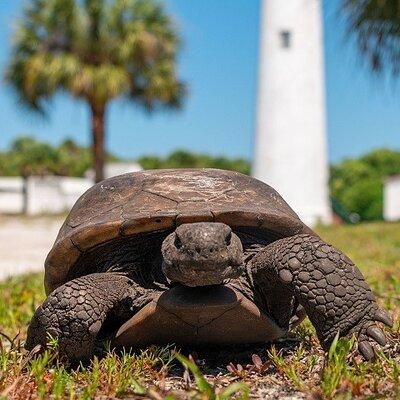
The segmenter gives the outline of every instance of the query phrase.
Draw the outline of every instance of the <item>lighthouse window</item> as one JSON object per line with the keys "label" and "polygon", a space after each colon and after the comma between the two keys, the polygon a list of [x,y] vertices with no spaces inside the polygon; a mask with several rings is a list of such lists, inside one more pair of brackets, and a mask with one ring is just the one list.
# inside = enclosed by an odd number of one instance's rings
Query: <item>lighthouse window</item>
{"label": "lighthouse window", "polygon": [[287,30],[284,30],[280,32],[281,46],[284,48],[289,48],[291,45],[291,32]]}

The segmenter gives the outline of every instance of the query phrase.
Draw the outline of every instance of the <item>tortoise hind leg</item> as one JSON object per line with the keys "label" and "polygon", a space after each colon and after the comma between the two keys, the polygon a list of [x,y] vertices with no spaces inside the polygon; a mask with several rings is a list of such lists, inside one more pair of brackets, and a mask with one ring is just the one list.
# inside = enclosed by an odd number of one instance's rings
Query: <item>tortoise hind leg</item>
{"label": "tortoise hind leg", "polygon": [[[298,235],[275,241],[260,251],[250,262],[250,270],[255,286],[271,285],[271,276],[275,277],[274,281],[282,291],[280,296],[286,296],[285,291],[289,290],[303,307],[316,330],[320,342],[324,349],[328,349],[338,331],[343,336],[356,335],[358,343],[358,349],[365,359],[371,359],[374,355],[373,345],[375,341],[381,345],[385,345],[385,337],[383,333],[375,324],[379,321],[391,326],[392,322],[387,313],[379,308],[370,289],[364,279],[361,273],[349,258],[317,237],[306,235]],[[277,309],[278,314],[282,311]]]}
{"label": "tortoise hind leg", "polygon": [[71,361],[87,361],[93,356],[96,339],[99,332],[108,317],[115,317],[123,321],[133,314],[133,309],[138,301],[143,304],[151,300],[150,291],[139,287],[126,276],[116,273],[97,273],[75,279],[54,290],[37,310],[29,326],[26,347],[29,350],[39,344],[45,347],[47,343],[49,335],[58,339],[60,356],[65,357]]}

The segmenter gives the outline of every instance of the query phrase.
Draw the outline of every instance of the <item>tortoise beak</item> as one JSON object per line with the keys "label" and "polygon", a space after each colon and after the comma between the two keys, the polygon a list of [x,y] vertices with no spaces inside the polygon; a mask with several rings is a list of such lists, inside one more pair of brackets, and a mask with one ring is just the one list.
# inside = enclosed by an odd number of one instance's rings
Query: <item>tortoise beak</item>
{"label": "tortoise beak", "polygon": [[227,279],[235,278],[241,275],[244,269],[244,261],[242,244],[238,236],[234,234],[229,226],[221,223],[193,223],[179,226],[176,230],[165,239],[162,246],[163,262],[163,270],[168,279],[173,282],[178,282],[188,286],[200,286],[221,284]]}

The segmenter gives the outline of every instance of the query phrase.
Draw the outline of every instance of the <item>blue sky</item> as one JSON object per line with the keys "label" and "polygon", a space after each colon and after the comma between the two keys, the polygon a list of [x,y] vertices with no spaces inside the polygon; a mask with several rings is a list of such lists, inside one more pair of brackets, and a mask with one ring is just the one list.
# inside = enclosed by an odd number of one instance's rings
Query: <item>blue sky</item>
{"label": "blue sky", "polygon": [[[149,116],[125,101],[116,101],[111,106],[107,123],[108,132],[107,143],[110,150],[125,158],[134,158],[144,154],[166,154],[177,147],[214,154],[251,158],[253,145],[258,48],[259,0],[166,0],[168,10],[174,16],[183,37],[184,44],[179,59],[180,76],[190,85],[190,93],[182,112],[163,112]],[[336,13],[338,0],[325,0],[324,14],[325,28],[325,50],[329,151],[330,160],[334,162],[346,157],[359,155],[376,147],[400,148],[400,85],[388,84],[374,76],[364,67],[358,56],[355,46],[347,41],[344,27]],[[20,108],[12,92],[1,82],[0,91],[0,149],[5,149],[17,135],[27,134],[56,144],[68,136],[83,144],[89,143],[89,118],[86,106],[62,95],[58,96],[53,103],[49,117],[45,119]],[[21,10],[23,2],[19,0],[0,0],[0,71],[2,75],[9,56],[13,25]]]}

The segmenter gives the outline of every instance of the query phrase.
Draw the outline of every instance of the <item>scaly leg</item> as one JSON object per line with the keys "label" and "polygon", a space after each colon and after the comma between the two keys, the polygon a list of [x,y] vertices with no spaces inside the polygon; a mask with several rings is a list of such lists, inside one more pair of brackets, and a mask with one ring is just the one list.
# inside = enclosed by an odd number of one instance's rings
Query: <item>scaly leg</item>
{"label": "scaly leg", "polygon": [[[349,336],[356,334],[359,352],[368,360],[374,357],[373,341],[385,346],[386,341],[385,336],[381,329],[377,327],[376,322],[382,322],[389,326],[393,323],[388,314],[379,308],[369,287],[361,273],[351,260],[341,252],[327,244],[317,237],[303,234],[275,241],[263,249],[251,260],[249,269],[256,287],[271,284],[271,276],[275,277],[274,284],[281,288],[281,296],[286,298],[288,289],[304,308],[308,316],[315,328],[320,342],[324,349],[328,350],[338,330],[341,336]],[[275,309],[276,315],[285,315],[287,310]],[[280,304],[278,298],[277,307]]]}
{"label": "scaly leg", "polygon": [[117,273],[97,273],[75,279],[54,290],[37,310],[29,326],[26,347],[29,351],[39,344],[45,347],[50,335],[58,339],[60,355],[66,357],[71,361],[87,361],[92,357],[97,336],[106,318],[111,317],[123,321],[150,301],[155,291],[140,287],[127,277]]}

